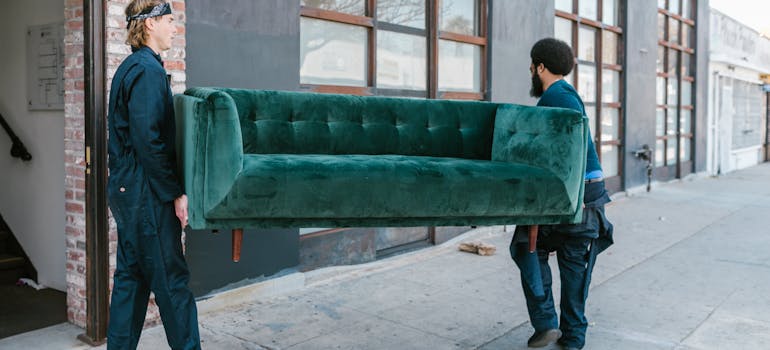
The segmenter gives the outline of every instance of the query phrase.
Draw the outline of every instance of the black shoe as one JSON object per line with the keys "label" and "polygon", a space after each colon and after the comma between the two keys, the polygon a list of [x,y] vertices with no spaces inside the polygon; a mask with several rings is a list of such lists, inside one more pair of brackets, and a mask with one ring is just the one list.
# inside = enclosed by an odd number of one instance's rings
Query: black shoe
{"label": "black shoe", "polygon": [[540,332],[535,332],[529,339],[527,343],[529,347],[538,348],[544,347],[549,345],[553,343],[559,339],[562,334],[561,330],[557,329],[550,329]]}

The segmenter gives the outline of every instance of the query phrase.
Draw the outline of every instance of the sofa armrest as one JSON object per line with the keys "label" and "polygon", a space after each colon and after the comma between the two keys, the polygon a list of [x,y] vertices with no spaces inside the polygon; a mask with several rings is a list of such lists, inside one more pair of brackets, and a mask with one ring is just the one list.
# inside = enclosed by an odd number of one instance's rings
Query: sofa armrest
{"label": "sofa armrest", "polygon": [[236,178],[243,168],[243,144],[239,117],[233,99],[225,92],[208,88],[190,88],[182,95],[175,96],[178,129],[181,136],[177,142],[181,147],[179,152],[182,159],[185,188],[191,201],[190,226],[195,229],[204,227],[206,213],[220,203],[229,192]]}
{"label": "sofa armrest", "polygon": [[495,119],[491,160],[520,163],[548,170],[563,181],[574,215],[573,221],[582,219],[582,207],[588,136],[587,118],[580,113],[569,109],[525,106],[508,104],[503,104],[498,107]]}

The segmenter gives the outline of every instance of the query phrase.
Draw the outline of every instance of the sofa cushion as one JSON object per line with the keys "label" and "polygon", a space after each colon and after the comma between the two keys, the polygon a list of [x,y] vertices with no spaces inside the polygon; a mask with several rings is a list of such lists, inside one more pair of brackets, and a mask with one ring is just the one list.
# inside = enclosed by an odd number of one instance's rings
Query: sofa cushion
{"label": "sofa cushion", "polygon": [[418,156],[455,157],[473,159],[490,159],[493,125],[497,104],[485,102],[410,99],[275,91],[261,91],[234,89],[219,89],[232,97],[237,107],[243,138],[243,152],[247,154],[396,154]]}
{"label": "sofa cushion", "polygon": [[548,171],[528,165],[454,158],[388,155],[374,157],[363,155],[319,155],[251,154],[244,156],[243,169],[226,198],[205,214],[208,219],[315,218],[361,219],[384,218],[481,217],[541,216],[556,215],[571,211],[563,183],[558,177]]}

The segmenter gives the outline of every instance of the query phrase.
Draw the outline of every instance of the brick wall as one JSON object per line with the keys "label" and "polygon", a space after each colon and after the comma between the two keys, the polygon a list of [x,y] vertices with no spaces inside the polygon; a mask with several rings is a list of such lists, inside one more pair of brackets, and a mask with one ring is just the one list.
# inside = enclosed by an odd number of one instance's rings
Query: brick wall
{"label": "brick wall", "polygon": [[[85,130],[84,105],[83,0],[65,0],[65,10],[65,162],[66,249],[67,311],[69,321],[81,327],[86,326],[85,238]],[[131,0],[107,0],[95,2],[104,4],[106,11],[105,25],[107,86],[109,90],[112,77],[120,63],[130,52],[130,47],[125,44],[125,27],[124,8]],[[172,76],[172,89],[174,93],[181,93],[185,88],[185,0],[172,0],[172,4],[178,28],[178,34],[173,48],[162,55],[167,70]],[[110,255],[110,287],[115,266],[116,241],[117,237],[114,221],[110,220],[109,245]],[[158,312],[153,300],[148,310],[147,323],[155,323],[159,320]]]}

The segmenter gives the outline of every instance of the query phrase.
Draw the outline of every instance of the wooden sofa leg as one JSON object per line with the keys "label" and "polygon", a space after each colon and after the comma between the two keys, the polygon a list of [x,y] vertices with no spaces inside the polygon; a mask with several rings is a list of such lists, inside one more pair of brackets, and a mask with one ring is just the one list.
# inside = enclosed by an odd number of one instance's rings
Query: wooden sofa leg
{"label": "wooden sofa leg", "polygon": [[233,262],[239,262],[241,253],[241,249],[243,237],[243,229],[232,229],[232,258]]}
{"label": "wooden sofa leg", "polygon": [[529,228],[528,236],[529,240],[529,252],[531,253],[535,251],[536,250],[537,238],[539,226],[537,225],[530,225]]}

